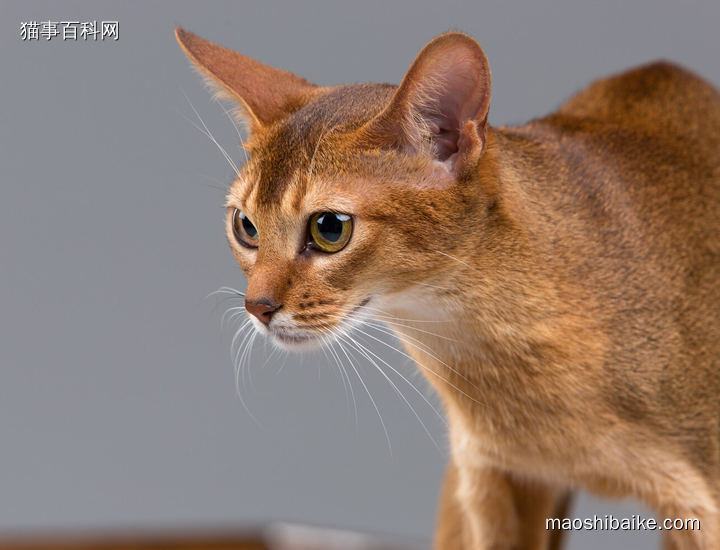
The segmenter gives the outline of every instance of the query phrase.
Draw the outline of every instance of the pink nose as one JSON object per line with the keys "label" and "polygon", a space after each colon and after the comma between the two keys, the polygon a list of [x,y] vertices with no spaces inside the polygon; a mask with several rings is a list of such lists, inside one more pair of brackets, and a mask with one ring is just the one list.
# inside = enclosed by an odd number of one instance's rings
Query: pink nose
{"label": "pink nose", "polygon": [[273,315],[282,306],[274,304],[270,299],[262,298],[258,300],[250,301],[246,299],[245,304],[246,311],[254,316],[264,324],[267,325],[269,324]]}

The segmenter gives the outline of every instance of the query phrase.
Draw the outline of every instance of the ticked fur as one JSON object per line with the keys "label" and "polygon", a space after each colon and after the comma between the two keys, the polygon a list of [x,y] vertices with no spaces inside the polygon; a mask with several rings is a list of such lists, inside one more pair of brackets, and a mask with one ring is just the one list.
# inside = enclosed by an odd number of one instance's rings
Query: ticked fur
{"label": "ticked fur", "polygon": [[[392,327],[443,400],[449,421],[452,456],[438,522],[437,548],[552,548],[559,541],[545,530],[545,518],[566,513],[571,491],[579,486],[603,495],[639,497],[662,517],[700,518],[701,532],[667,531],[667,548],[720,549],[720,114],[720,95],[712,86],[676,65],[660,62],[595,82],[549,115],[518,128],[489,127],[490,72],[483,50],[468,36],[451,32],[432,41],[418,56],[401,85],[361,84],[322,88],[177,29],[178,42],[200,70],[237,102],[250,125],[249,160],[228,194],[228,235],[232,251],[248,277],[247,297],[267,298],[282,306],[267,326],[256,327],[285,347],[306,347],[374,316],[408,319]],[[304,249],[309,216],[319,211],[351,214],[355,224],[349,245],[333,255]],[[259,230],[259,248],[247,249],[232,236],[232,210],[242,210]],[[422,328],[424,347],[409,345]]]}

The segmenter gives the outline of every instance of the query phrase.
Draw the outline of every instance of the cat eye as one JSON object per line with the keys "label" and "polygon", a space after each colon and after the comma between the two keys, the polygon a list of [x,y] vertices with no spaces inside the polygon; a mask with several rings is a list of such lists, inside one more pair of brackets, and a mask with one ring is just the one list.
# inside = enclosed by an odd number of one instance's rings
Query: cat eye
{"label": "cat eye", "polygon": [[352,219],[350,215],[328,212],[321,212],[311,216],[309,224],[309,231],[312,245],[324,252],[331,253],[338,252],[346,246],[350,239],[353,228]]}
{"label": "cat eye", "polygon": [[258,232],[256,228],[243,212],[235,208],[232,215],[232,223],[234,236],[240,244],[249,248],[257,248],[258,244]]}

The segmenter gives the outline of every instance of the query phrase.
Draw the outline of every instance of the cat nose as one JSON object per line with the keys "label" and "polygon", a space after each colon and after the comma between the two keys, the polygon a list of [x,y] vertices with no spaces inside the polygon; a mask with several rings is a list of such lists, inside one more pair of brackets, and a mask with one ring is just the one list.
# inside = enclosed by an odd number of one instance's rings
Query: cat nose
{"label": "cat nose", "polygon": [[254,316],[264,324],[268,326],[274,313],[281,308],[281,305],[277,305],[268,298],[259,298],[261,299],[251,301],[245,300],[245,305],[246,311]]}

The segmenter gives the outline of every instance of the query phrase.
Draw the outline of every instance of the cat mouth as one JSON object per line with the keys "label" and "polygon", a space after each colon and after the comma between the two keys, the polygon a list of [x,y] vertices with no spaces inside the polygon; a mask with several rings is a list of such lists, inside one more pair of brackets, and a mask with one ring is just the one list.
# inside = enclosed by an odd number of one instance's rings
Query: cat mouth
{"label": "cat mouth", "polygon": [[[326,341],[320,334],[297,328],[280,325],[269,329],[269,332],[275,342],[284,348],[291,350],[306,350],[316,348]],[[357,314],[370,302],[371,297],[367,297],[354,307],[352,311],[342,320],[346,323],[356,321]]]}
{"label": "cat mouth", "polygon": [[271,332],[273,339],[284,348],[297,350],[300,349],[307,349],[317,347],[321,339],[316,335],[308,333],[284,330],[275,330]]}

